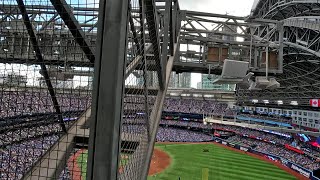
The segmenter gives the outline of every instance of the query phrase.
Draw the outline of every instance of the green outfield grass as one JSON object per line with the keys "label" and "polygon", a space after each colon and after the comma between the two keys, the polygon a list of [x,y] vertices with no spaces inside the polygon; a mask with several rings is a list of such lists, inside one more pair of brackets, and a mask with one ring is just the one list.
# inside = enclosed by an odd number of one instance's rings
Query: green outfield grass
{"label": "green outfield grass", "polygon": [[77,161],[76,159],[78,165],[81,169],[82,178],[85,179],[86,179],[86,172],[87,166],[87,162],[88,154],[86,149],[77,159]]}
{"label": "green outfield grass", "polygon": [[[168,145],[159,144],[155,147],[168,153],[172,159],[171,165],[161,173],[148,178],[148,180],[179,180],[179,176],[181,180],[293,180],[297,178],[280,169],[274,165],[247,155],[232,151],[213,144],[166,144]],[[84,151],[83,156],[79,156],[78,161],[77,161],[82,170],[83,178],[86,174],[86,163],[87,153]],[[208,149],[210,152],[203,152],[203,149]]]}
{"label": "green outfield grass", "polygon": [[[88,155],[88,151],[86,150],[84,151],[83,152],[79,157],[78,157],[76,161],[79,168],[81,168],[82,179],[85,180],[86,178],[87,162]],[[122,153],[121,156],[120,162],[119,166],[122,167],[120,166],[125,166],[128,162],[128,160],[130,156],[129,154]]]}
{"label": "green outfield grass", "polygon": [[[252,157],[248,155],[235,152],[213,144],[169,144],[167,145],[156,145],[156,147],[168,153],[172,159],[172,164],[166,170],[159,174],[149,178],[149,180],[179,180],[179,176],[181,180],[253,180],[287,180],[296,179],[295,177],[278,168],[274,165]],[[210,152],[203,152],[203,149],[208,149]]]}

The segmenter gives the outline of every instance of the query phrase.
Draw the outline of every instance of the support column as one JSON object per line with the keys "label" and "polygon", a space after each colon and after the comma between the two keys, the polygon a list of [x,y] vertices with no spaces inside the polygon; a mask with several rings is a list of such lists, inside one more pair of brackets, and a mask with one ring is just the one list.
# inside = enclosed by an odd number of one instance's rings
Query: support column
{"label": "support column", "polygon": [[92,107],[92,118],[90,126],[89,151],[87,167],[87,180],[115,180],[118,176],[118,165],[120,153],[120,139],[123,103],[125,66],[127,44],[128,14],[128,0],[100,0],[97,45],[95,65]]}
{"label": "support column", "polygon": [[279,73],[283,73],[283,50],[284,46],[283,43],[284,39],[283,41],[284,35],[284,29],[283,22],[282,22],[278,24],[279,28],[279,47],[278,62],[278,71]]}
{"label": "support column", "polygon": [[172,0],[166,0],[165,10],[164,21],[164,34],[162,48],[162,61],[161,59],[163,69],[162,70],[163,76],[164,74],[164,79],[166,79],[166,66],[168,58],[168,46],[169,34],[170,16],[171,6]]}

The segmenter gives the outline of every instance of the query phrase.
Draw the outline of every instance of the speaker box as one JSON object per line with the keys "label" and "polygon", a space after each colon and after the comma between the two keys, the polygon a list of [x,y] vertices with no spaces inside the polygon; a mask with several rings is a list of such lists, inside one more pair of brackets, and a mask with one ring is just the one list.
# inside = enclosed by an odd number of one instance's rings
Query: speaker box
{"label": "speaker box", "polygon": [[250,87],[250,83],[251,79],[250,81],[251,77],[255,74],[251,72],[249,72],[244,78],[242,82],[238,83],[237,86],[241,89],[247,89]]}
{"label": "speaker box", "polygon": [[256,88],[263,89],[265,89],[269,84],[269,80],[264,76],[257,76],[255,80],[256,86]]}
{"label": "speaker box", "polygon": [[269,83],[269,85],[265,88],[269,89],[273,89],[280,88],[280,84],[281,83],[277,82],[275,78],[270,78]]}

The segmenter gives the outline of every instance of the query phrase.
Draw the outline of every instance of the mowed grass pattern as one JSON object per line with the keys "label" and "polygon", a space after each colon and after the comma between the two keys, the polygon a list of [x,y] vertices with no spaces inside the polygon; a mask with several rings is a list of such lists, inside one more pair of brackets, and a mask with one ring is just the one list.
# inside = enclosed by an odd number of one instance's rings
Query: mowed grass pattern
{"label": "mowed grass pattern", "polygon": [[[88,155],[88,150],[84,150],[78,158],[76,159],[78,167],[81,169],[81,173],[82,179],[80,180],[85,180],[86,178],[87,163]],[[129,154],[122,153],[120,157],[121,157],[120,162],[120,167],[123,166],[125,166],[128,162],[128,160],[130,156]]]}
{"label": "mowed grass pattern", "polygon": [[[235,152],[213,144],[169,144],[165,145],[161,144],[162,145],[156,145],[156,147],[168,153],[172,159],[172,164],[164,172],[148,178],[148,180],[179,180],[179,176],[181,180],[204,180],[203,178],[210,180],[292,180],[297,178],[280,169],[274,165],[255,158],[248,155]],[[203,149],[208,149],[210,152],[203,152]],[[203,171],[209,174],[207,175],[202,175]]]}
{"label": "mowed grass pattern", "polygon": [[88,151],[86,150],[84,151],[83,151],[79,157],[78,157],[76,161],[77,161],[78,166],[81,170],[82,180],[85,180],[86,178],[87,162],[88,155]]}

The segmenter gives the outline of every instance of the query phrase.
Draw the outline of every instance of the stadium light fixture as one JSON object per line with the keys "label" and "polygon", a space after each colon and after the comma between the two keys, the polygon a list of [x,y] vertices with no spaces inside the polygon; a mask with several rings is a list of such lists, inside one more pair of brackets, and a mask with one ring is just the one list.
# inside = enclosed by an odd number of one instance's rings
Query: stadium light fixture
{"label": "stadium light fixture", "polygon": [[177,93],[170,93],[170,96],[179,96],[179,94]]}
{"label": "stadium light fixture", "polygon": [[262,101],[266,104],[269,104],[269,100],[264,100]]}
{"label": "stadium light fixture", "polygon": [[257,103],[260,102],[256,99],[253,99],[252,101],[253,103]]}
{"label": "stadium light fixture", "polygon": [[281,100],[279,100],[277,101],[278,105],[282,105],[283,103],[283,101]]}
{"label": "stadium light fixture", "polygon": [[181,96],[185,97],[189,97],[191,95],[189,94],[181,94]]}
{"label": "stadium light fixture", "polygon": [[202,97],[202,95],[200,94],[193,94],[193,97]]}
{"label": "stadium light fixture", "polygon": [[8,52],[8,49],[4,48],[3,50],[6,52]]}
{"label": "stadium light fixture", "polygon": [[298,104],[298,102],[296,101],[291,101],[290,105],[292,105],[297,106]]}

